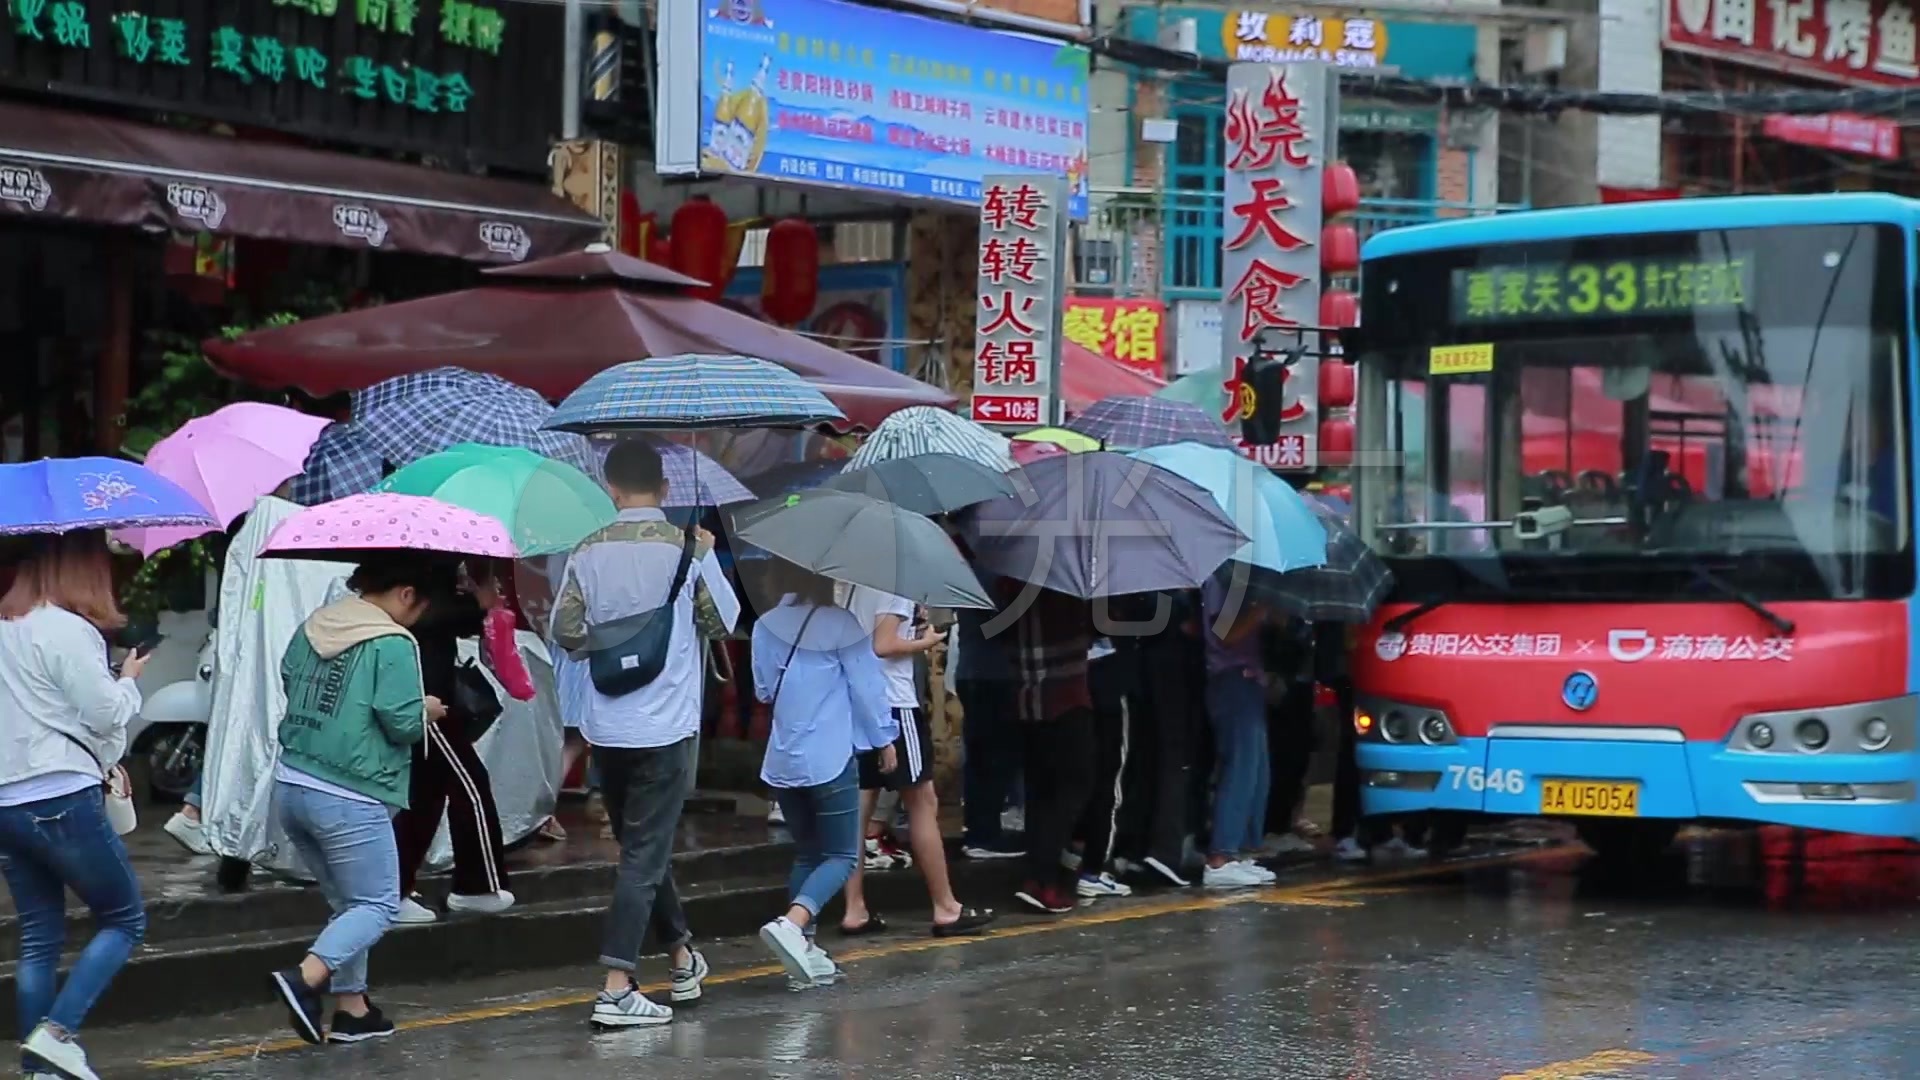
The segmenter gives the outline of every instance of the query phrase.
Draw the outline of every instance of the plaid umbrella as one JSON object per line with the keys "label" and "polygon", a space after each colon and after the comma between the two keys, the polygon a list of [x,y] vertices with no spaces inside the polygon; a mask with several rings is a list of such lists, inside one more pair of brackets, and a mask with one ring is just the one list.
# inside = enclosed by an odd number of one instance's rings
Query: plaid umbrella
{"label": "plaid umbrella", "polygon": [[555,410],[534,391],[492,375],[455,368],[440,368],[385,380],[352,395],[353,419],[379,454],[397,468],[460,443],[522,448],[574,466],[591,476],[599,476],[598,459],[584,438],[544,429]]}
{"label": "plaid umbrella", "polygon": [[[731,472],[708,455],[692,447],[649,436],[641,436],[660,453],[663,469],[669,488],[664,506],[668,508],[709,507],[752,501],[759,497]],[[589,440],[597,461],[603,466],[607,455],[620,438],[601,436]]]}
{"label": "plaid umbrella", "polygon": [[871,467],[881,462],[931,454],[951,454],[1002,472],[1010,471],[1014,467],[1007,438],[953,413],[928,406],[918,406],[901,410],[884,420],[867,438],[846,464],[847,471]]}
{"label": "plaid umbrella", "polygon": [[1327,561],[1324,566],[1276,575],[1254,573],[1250,584],[1258,598],[1311,622],[1365,623],[1389,592],[1394,579],[1385,564],[1333,511],[1310,499],[1310,505],[1327,531]]}
{"label": "plaid umbrella", "polygon": [[1198,407],[1178,401],[1140,396],[1112,396],[1096,402],[1066,425],[1071,430],[1099,440],[1109,449],[1130,451],[1177,443],[1190,442],[1232,450],[1236,448],[1224,427]]}
{"label": "plaid umbrella", "polygon": [[382,481],[386,472],[383,456],[358,426],[350,421],[331,424],[323,431],[309,453],[302,474],[295,479],[289,495],[292,501],[308,507],[348,496],[369,492]]}
{"label": "plaid umbrella", "polygon": [[805,379],[778,364],[750,357],[689,354],[629,362],[606,369],[589,379],[564,400],[547,423],[548,430],[584,433],[627,430],[678,430],[723,427],[808,427],[821,422],[846,423],[845,415]]}

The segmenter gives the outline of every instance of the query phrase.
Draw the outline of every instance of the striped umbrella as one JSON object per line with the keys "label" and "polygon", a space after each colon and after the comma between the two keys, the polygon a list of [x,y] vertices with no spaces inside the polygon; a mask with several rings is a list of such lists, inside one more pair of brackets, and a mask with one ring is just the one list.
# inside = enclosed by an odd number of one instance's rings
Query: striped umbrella
{"label": "striped umbrella", "polygon": [[606,369],[589,379],[563,401],[546,425],[549,430],[582,433],[630,430],[678,430],[733,427],[809,427],[822,422],[845,423],[846,416],[810,383],[785,367],[752,357],[689,354],[628,362]]}
{"label": "striped umbrella", "polygon": [[928,406],[915,406],[896,412],[885,420],[871,433],[846,464],[847,471],[870,467],[881,462],[938,453],[951,454],[1002,472],[1010,471],[1014,466],[1009,450],[1008,439],[954,413]]}

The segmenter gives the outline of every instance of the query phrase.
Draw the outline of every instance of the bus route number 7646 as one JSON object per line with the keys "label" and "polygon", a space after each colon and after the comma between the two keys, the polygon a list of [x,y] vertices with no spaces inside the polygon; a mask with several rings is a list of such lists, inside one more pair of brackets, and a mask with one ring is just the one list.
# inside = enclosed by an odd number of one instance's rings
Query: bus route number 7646
{"label": "bus route number 7646", "polygon": [[1487,770],[1479,766],[1450,765],[1448,769],[1451,787],[1455,790],[1465,789],[1474,792],[1488,791],[1513,795],[1520,795],[1525,789],[1525,775],[1519,768]]}

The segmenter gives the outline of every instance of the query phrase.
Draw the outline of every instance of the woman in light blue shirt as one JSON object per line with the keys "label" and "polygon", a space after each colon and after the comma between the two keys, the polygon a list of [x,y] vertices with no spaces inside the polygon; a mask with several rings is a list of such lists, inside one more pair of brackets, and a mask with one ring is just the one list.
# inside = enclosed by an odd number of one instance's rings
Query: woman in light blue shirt
{"label": "woman in light blue shirt", "polygon": [[885,676],[868,637],[851,613],[833,603],[833,582],[795,567],[787,567],[788,592],[779,605],[759,619],[752,636],[752,665],[757,698],[772,705],[771,731],[760,778],[774,790],[795,843],[796,857],[789,884],[790,906],[786,914],[764,925],[760,936],[784,966],[795,989],[828,984],[840,977],[838,967],[813,941],[818,913],[845,885],[857,862],[861,839],[856,751],[879,750],[884,768],[891,772],[898,729],[889,706]]}

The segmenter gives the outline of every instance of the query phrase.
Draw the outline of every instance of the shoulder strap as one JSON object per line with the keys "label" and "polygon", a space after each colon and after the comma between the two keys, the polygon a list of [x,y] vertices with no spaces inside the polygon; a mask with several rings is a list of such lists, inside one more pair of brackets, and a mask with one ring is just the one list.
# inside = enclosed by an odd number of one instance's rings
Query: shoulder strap
{"label": "shoulder strap", "polygon": [[667,594],[667,603],[672,604],[676,601],[689,573],[696,542],[696,532],[690,528],[685,531],[681,554],[672,583]]}
{"label": "shoulder strap", "polygon": [[97,754],[81,740],[69,733],[58,728],[53,728],[49,725],[51,729],[79,748],[93,761],[103,778],[109,771]]}
{"label": "shoulder strap", "polygon": [[777,677],[773,695],[773,703],[777,701],[787,671],[793,661],[808,626],[814,616],[820,609],[816,606],[809,610],[802,623],[791,645],[788,656],[783,663]]}

